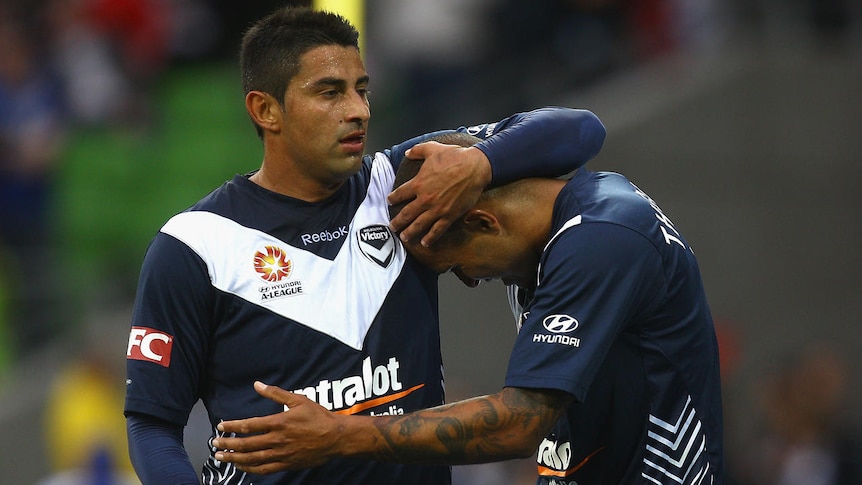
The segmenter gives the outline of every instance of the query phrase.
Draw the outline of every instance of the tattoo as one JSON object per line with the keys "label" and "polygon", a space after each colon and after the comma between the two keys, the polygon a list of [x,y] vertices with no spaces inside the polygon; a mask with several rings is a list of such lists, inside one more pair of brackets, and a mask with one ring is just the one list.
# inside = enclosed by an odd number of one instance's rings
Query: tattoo
{"label": "tattoo", "polygon": [[573,399],[570,394],[554,390],[534,390],[518,388],[504,388],[501,392],[403,415],[375,418],[373,422],[382,438],[381,446],[373,456],[377,459],[402,462],[454,464],[475,463],[520,457],[531,453]]}

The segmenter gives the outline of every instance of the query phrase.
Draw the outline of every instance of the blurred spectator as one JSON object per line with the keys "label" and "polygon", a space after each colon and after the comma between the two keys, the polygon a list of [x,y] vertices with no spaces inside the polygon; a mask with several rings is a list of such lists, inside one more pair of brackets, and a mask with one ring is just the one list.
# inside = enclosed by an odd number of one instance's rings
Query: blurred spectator
{"label": "blurred spectator", "polygon": [[765,429],[743,453],[741,469],[732,470],[741,484],[773,485],[845,485],[862,483],[862,436],[846,419],[846,397],[849,375],[845,358],[830,346],[823,345],[810,347],[796,355],[787,363],[756,386],[757,403],[764,419]]}
{"label": "blurred spectator", "polygon": [[170,30],[168,5],[162,0],[47,0],[43,9],[45,26],[44,31],[49,33],[53,59],[61,73],[73,116],[78,123],[123,127],[146,128],[151,120],[150,101],[149,96],[153,81],[167,68]]}
{"label": "blurred spectator", "polygon": [[171,61],[194,61],[208,58],[217,54],[216,49],[218,43],[224,36],[224,26],[215,9],[205,0],[170,0],[170,12],[169,53]]}
{"label": "blurred spectator", "polygon": [[13,10],[7,8],[0,11],[0,260],[0,273],[10,294],[8,302],[14,345],[20,354],[44,342],[52,334],[53,286],[57,273],[51,253],[52,225],[50,210],[54,177],[64,144],[67,127],[60,85],[50,69],[39,56],[37,39]]}
{"label": "blurred spectator", "polygon": [[92,323],[80,331],[71,348],[80,350],[58,371],[50,385],[45,411],[43,429],[51,475],[38,485],[118,485],[137,484],[127,452],[128,444],[122,410],[124,395],[124,362],[107,349],[116,348],[117,341],[126,341],[116,329]]}
{"label": "blurred spectator", "polygon": [[[489,39],[488,6],[500,0],[370,0],[367,10],[369,31],[367,41],[375,46],[367,50],[375,57],[368,62],[373,81],[371,100],[378,99],[374,91],[379,89],[380,99],[389,99],[399,114],[397,119],[388,129],[388,137],[405,138],[421,132],[426,132],[451,126],[453,120],[485,119],[487,115],[480,112],[467,112],[468,108],[482,106],[485,100],[477,98],[489,88],[478,84],[479,63],[486,51]],[[445,93],[447,102],[439,101]],[[381,73],[378,81],[376,73]]]}

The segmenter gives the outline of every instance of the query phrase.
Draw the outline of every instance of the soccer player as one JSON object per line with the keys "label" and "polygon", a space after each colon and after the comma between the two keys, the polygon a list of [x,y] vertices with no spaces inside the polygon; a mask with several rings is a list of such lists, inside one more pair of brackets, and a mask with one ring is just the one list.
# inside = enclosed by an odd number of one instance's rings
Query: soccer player
{"label": "soccer player", "polygon": [[[406,463],[461,464],[495,461],[537,454],[539,484],[719,484],[723,482],[722,417],[717,342],[698,266],[692,250],[675,225],[647,194],[620,174],[580,169],[570,180],[528,179],[491,189],[430,248],[407,243],[408,252],[437,273],[451,271],[471,288],[486,278],[501,278],[509,287],[519,333],[510,357],[504,389],[497,393],[398,416],[350,417],[332,414],[300,395],[257,382],[257,392],[289,408],[280,415],[222,423],[219,428],[235,437],[216,440],[217,458],[260,472],[321,463],[334,456],[349,456]],[[417,168],[413,161],[403,161],[395,183],[410,177]],[[466,144],[463,134],[446,135],[443,141]]]}
{"label": "soccer player", "polygon": [[[539,109],[468,129],[484,140],[469,148],[420,143],[429,136],[422,136],[369,156],[363,155],[369,118],[368,75],[359,56],[356,30],[340,16],[307,9],[279,9],[252,26],[243,39],[241,62],[246,109],[263,142],[264,154],[260,170],[232,178],[186,211],[170,219],[152,239],[142,266],[127,350],[126,412],[131,460],[143,484],[217,484],[374,483],[444,484],[450,481],[449,467],[406,465],[356,458],[337,459],[323,467],[258,476],[215,458],[215,448],[198,476],[183,447],[183,428],[194,404],[202,399],[214,430],[219,421],[281,413],[285,407],[255,393],[252,382],[259,379],[305,395],[327,409],[343,414],[401,414],[444,403],[439,337],[436,274],[413,260],[389,228],[388,201],[412,200],[391,225],[416,244],[429,243],[449,224],[475,203],[487,183],[501,184],[519,177],[567,174],[597,154],[606,134],[600,121],[589,111],[558,108]],[[411,146],[413,155],[427,160],[418,178],[390,194],[397,166]]]}

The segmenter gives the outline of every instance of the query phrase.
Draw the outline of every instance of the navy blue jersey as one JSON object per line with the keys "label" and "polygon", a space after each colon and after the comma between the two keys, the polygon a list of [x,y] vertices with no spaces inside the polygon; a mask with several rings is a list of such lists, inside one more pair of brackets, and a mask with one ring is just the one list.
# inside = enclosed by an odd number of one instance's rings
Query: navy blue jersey
{"label": "navy blue jersey", "polygon": [[[391,189],[395,171],[407,148],[433,135],[429,134],[364,158],[361,169],[328,199],[314,204],[267,191],[242,175],[233,178],[186,211],[170,218],[151,242],[142,267],[127,353],[126,413],[148,415],[182,427],[196,401],[202,399],[214,430],[218,422],[282,412],[281,406],[256,394],[252,385],[257,380],[300,393],[335,412],[353,414],[400,414],[444,403],[442,362],[439,344],[437,275],[412,260],[389,228],[387,196]],[[215,459],[213,448],[201,472],[204,484],[385,483],[450,484],[449,467],[407,465],[343,458],[313,469],[254,477]],[[498,123],[462,129],[486,140],[477,146],[489,156],[497,180],[518,173],[504,160],[535,150],[535,139],[561,128],[557,121],[566,111],[549,109],[511,117]],[[591,113],[580,112],[575,132],[540,154],[535,172],[573,170],[598,152],[605,130]],[[506,138],[507,130],[521,131],[522,136]]]}
{"label": "navy blue jersey", "polygon": [[690,246],[656,203],[621,174],[581,170],[566,184],[555,202],[552,236],[541,257],[534,294],[509,290],[520,327],[507,372],[506,387],[559,389],[575,396],[575,401],[542,442],[537,455],[540,484],[721,484],[723,471],[722,419],[717,341],[699,270]]}

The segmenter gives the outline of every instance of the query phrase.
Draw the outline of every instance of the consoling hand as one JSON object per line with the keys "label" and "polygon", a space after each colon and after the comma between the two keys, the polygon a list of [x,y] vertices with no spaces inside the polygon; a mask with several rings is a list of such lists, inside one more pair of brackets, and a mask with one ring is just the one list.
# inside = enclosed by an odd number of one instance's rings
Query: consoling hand
{"label": "consoling hand", "polygon": [[338,427],[338,415],[332,413],[304,396],[286,391],[276,386],[270,386],[256,381],[254,387],[259,394],[287,407],[288,411],[271,415],[223,422],[217,428],[226,435],[213,440],[213,446],[220,450],[214,455],[217,460],[233,463],[243,471],[259,474],[267,474],[280,471],[317,466],[327,462],[330,457],[329,453],[339,438]]}
{"label": "consoling hand", "polygon": [[490,163],[484,153],[476,147],[464,147],[433,142],[424,142],[416,145],[406,152],[407,157],[413,159],[425,159],[417,176],[389,194],[388,201],[390,205],[410,201],[390,223],[391,230],[401,233],[402,241],[414,241],[421,237],[421,243],[425,246],[429,246],[441,236],[450,225],[476,204],[483,190],[491,181],[492,176]]}

